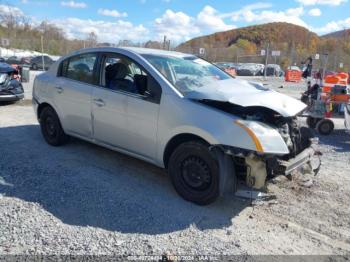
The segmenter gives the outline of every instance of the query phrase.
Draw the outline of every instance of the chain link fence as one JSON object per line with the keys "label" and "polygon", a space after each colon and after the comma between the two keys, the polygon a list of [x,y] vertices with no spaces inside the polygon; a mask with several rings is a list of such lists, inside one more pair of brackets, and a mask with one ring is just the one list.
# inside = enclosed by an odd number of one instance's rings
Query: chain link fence
{"label": "chain link fence", "polygon": [[[244,52],[244,50],[232,50],[229,48],[205,48],[203,53],[201,53],[202,48],[198,46],[194,47],[185,47],[181,46],[174,49],[174,50],[199,56],[211,62],[224,62],[239,63],[270,64],[276,64],[285,70],[291,66],[297,66],[302,68],[302,62],[306,60],[309,56],[313,57],[314,70],[322,70],[325,68],[326,71],[346,71],[350,70],[350,64],[346,61],[350,61],[350,57],[347,56],[336,50],[327,54],[320,52],[317,59],[314,58],[317,57],[316,53],[298,52],[295,49],[287,50],[270,49],[267,55],[261,55],[261,50],[258,50],[255,54]],[[271,51],[278,51],[279,55],[273,56]]]}

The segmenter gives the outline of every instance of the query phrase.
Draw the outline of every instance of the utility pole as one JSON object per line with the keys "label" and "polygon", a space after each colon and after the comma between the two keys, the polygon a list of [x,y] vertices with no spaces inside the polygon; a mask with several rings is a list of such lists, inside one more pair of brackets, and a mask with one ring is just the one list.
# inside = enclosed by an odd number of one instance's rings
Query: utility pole
{"label": "utility pole", "polygon": [[324,54],[324,61],[323,66],[322,79],[322,83],[323,85],[323,80],[325,77],[325,75],[328,63],[328,53],[326,54]]}
{"label": "utility pole", "polygon": [[44,38],[42,34],[41,39],[41,44],[42,58],[43,71],[45,71],[45,66],[44,55],[44,51],[43,38]]}
{"label": "utility pole", "polygon": [[266,53],[265,62],[264,76],[264,80],[266,80],[266,76],[267,70],[266,71],[268,61],[269,47],[269,45],[271,44],[267,43]]}
{"label": "utility pole", "polygon": [[167,37],[168,36],[164,35],[163,46],[163,50],[167,49],[166,48]]}

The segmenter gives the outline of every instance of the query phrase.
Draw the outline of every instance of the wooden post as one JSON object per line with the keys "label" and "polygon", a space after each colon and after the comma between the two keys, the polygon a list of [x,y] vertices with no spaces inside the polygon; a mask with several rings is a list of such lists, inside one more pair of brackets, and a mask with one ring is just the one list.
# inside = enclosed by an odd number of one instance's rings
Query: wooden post
{"label": "wooden post", "polygon": [[43,71],[45,71],[45,67],[44,54],[43,38],[43,34],[41,37],[41,45],[42,57],[42,61]]}

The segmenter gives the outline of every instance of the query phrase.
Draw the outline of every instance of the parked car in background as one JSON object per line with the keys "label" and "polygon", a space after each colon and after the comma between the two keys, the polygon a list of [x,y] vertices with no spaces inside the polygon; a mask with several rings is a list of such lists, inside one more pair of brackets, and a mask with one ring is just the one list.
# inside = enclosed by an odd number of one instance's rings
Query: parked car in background
{"label": "parked car in background", "polygon": [[284,76],[284,72],[279,65],[275,64],[268,64],[265,69],[266,71],[266,76],[275,76],[280,77]]}
{"label": "parked car in background", "polygon": [[233,69],[237,70],[241,64],[240,63],[226,62],[215,62],[217,63],[213,63],[217,66],[222,69],[230,67],[231,68],[235,68]]}
{"label": "parked car in background", "polygon": [[236,71],[238,67],[239,66],[235,63],[225,62],[218,62],[213,64],[215,64],[215,65],[224,71],[232,76],[236,76],[237,75],[237,71]]}
{"label": "parked car in background", "polygon": [[6,59],[2,57],[0,57],[0,63],[6,63]]}
{"label": "parked car in background", "polygon": [[286,69],[289,70],[298,71],[302,71],[299,67],[294,65],[295,66],[290,66]]}
{"label": "parked car in background", "polygon": [[10,57],[6,60],[6,62],[7,64],[12,65],[20,65],[21,63],[21,58],[16,56],[12,56]]}
{"label": "parked car in background", "polygon": [[0,63],[0,102],[8,102],[17,101],[24,98],[24,91],[21,82],[19,81],[18,72],[16,69],[9,65],[5,63]]}
{"label": "parked car in background", "polygon": [[54,146],[60,146],[68,141],[69,136],[77,137],[108,148],[125,153],[167,169],[176,191],[185,199],[201,205],[209,204],[228,191],[233,192],[237,184],[237,179],[242,177],[248,186],[258,189],[264,188],[267,176],[286,175],[305,165],[311,168],[310,159],[314,153],[311,143],[312,132],[307,127],[299,127],[297,118],[307,107],[304,103],[255,83],[233,78],[212,64],[193,55],[167,51],[138,48],[92,48],[77,51],[60,59],[46,72],[37,76],[33,88],[33,105],[41,127],[42,134],[47,143]]}
{"label": "parked car in background", "polygon": [[[44,56],[37,56],[31,59],[30,62],[30,66],[32,70],[48,70],[50,67],[54,62],[55,61],[48,56],[46,55]],[[44,66],[43,63],[43,57],[44,59]],[[42,67],[46,66],[45,67],[45,68]]]}
{"label": "parked car in background", "polygon": [[257,76],[262,75],[264,67],[265,66],[261,64],[251,63],[243,63],[245,64],[241,64],[237,70],[237,75],[242,76]]}
{"label": "parked car in background", "polygon": [[23,65],[30,65],[32,57],[22,57],[20,61],[20,64]]}

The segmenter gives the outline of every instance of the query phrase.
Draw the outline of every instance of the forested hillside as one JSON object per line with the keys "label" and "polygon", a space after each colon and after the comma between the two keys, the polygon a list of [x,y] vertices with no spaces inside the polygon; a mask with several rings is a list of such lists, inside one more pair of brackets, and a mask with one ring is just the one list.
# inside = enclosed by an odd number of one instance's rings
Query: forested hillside
{"label": "forested hillside", "polygon": [[323,54],[328,54],[328,66],[334,69],[338,69],[340,63],[343,63],[346,68],[350,63],[350,34],[341,38],[336,38],[331,35],[321,37],[303,27],[287,23],[278,22],[241,28],[236,29],[223,32],[218,32],[207,36],[197,37],[182,44],[177,47],[178,50],[186,52],[198,52],[199,48],[205,48],[207,59],[214,61],[223,61],[223,60],[243,62],[263,62],[264,57],[259,57],[261,49],[277,50],[281,51],[281,56],[277,58],[271,58],[270,62],[278,61],[283,67],[293,64],[298,64],[307,57],[316,53]]}
{"label": "forested hillside", "polygon": [[9,48],[15,48],[36,51],[41,51],[41,37],[43,37],[44,47],[44,52],[54,55],[61,55],[74,50],[79,49],[85,46],[92,46],[97,44],[97,36],[93,33],[87,34],[86,39],[80,40],[71,40],[67,39],[63,30],[50,23],[44,22],[38,25],[34,25],[27,16],[10,13],[4,13],[0,15],[0,38],[5,38],[9,40]]}

